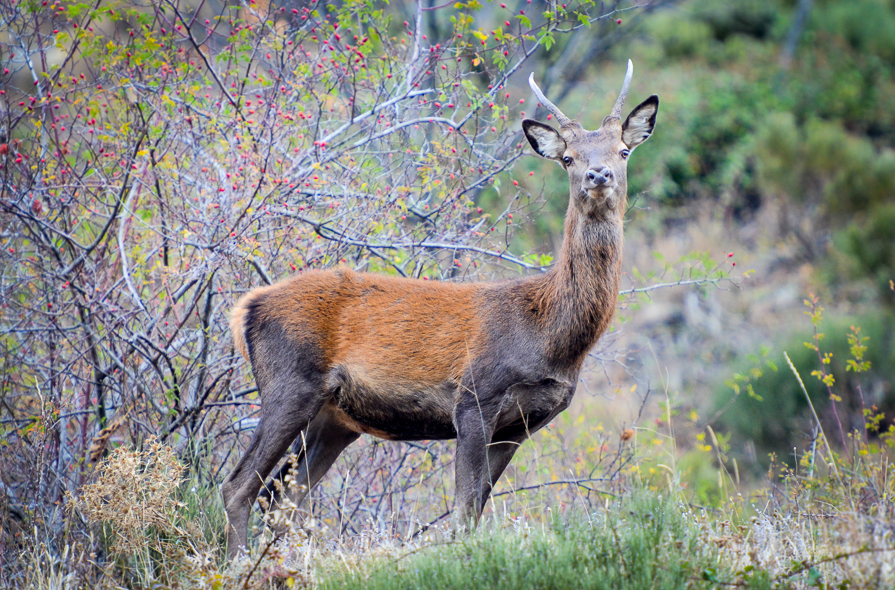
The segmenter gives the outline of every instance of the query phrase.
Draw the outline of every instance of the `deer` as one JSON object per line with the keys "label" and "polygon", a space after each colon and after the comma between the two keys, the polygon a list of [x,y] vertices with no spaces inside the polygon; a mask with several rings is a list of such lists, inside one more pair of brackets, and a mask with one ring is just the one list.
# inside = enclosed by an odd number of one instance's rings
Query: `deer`
{"label": "deer", "polygon": [[[556,119],[559,129],[531,119],[522,120],[522,129],[534,153],[558,163],[569,175],[569,198],[561,249],[552,266],[541,274],[503,280],[459,283],[423,280],[352,271],[346,268],[308,271],[246,293],[231,312],[230,323],[236,350],[250,362],[259,393],[261,416],[248,447],[221,487],[226,512],[228,554],[233,558],[246,544],[250,509],[259,497],[276,500],[276,490],[264,481],[292,444],[297,459],[295,479],[303,484],[289,493],[296,507],[348,446],[364,434],[395,441],[456,439],[454,519],[464,527],[476,525],[493,488],[521,444],[570,405],[585,357],[610,325],[618,299],[622,274],[623,223],[627,199],[627,164],[631,152],[650,137],[656,124],[659,98],[653,94],[621,120],[634,69],[630,59],[621,92],[597,131],[588,131],[546,98],[531,73],[529,83],[538,100]],[[287,463],[273,479],[286,475]]]}

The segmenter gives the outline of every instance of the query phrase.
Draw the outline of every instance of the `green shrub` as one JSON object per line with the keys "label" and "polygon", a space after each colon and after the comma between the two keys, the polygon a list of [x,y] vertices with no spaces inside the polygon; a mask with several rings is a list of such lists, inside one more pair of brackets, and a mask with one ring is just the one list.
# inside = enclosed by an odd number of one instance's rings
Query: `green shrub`
{"label": "green shrub", "polygon": [[891,200],[895,192],[895,153],[890,150],[879,151],[869,140],[851,135],[838,123],[813,119],[800,126],[793,114],[787,111],[769,114],[761,126],[756,143],[757,164],[760,182],[766,192],[808,205],[823,205],[834,227],[843,223],[851,215],[867,211],[880,204]]}
{"label": "green shrub", "polygon": [[[737,373],[746,376],[754,394],[750,394],[741,384],[739,396],[728,385],[718,386],[715,407],[721,409],[736,398],[719,419],[719,428],[733,433],[731,455],[737,457],[741,470],[753,453],[744,451],[754,444],[757,472],[767,466],[767,453],[775,452],[782,461],[792,462],[793,448],[805,449],[812,436],[814,423],[804,394],[782,356],[785,350],[799,372],[828,436],[835,442],[839,442],[838,427],[833,417],[827,390],[811,373],[819,368],[817,352],[806,347],[805,342],[812,339],[802,330],[787,338],[771,357],[778,370],[763,369],[749,376],[755,362],[743,363]],[[858,377],[846,370],[847,360],[851,358],[847,336],[852,325],[861,327],[861,336],[868,337],[865,357],[870,363],[870,371],[859,375],[867,409],[874,405],[884,410],[895,407],[895,319],[891,315],[879,314],[872,317],[855,318],[841,317],[825,321],[821,331],[827,336],[821,341],[821,351],[833,353],[827,370],[835,376],[837,393],[844,399],[839,405],[839,413],[845,431],[862,430],[861,403],[857,389]]]}
{"label": "green shrub", "polygon": [[784,74],[788,82],[786,88],[795,100],[792,112],[802,118],[816,117],[843,124],[852,133],[865,136],[878,144],[891,143],[895,137],[895,80],[892,64],[876,56],[859,53],[841,37],[824,30],[810,30],[805,33],[804,48],[799,54],[800,66]]}
{"label": "green shrub", "polygon": [[883,0],[855,0],[846,3],[838,2],[824,2],[814,11],[812,26],[842,37],[855,51],[878,56],[889,61],[895,61],[895,11],[890,3]]}
{"label": "green shrub", "polygon": [[741,35],[764,39],[770,35],[780,14],[779,8],[770,3],[759,0],[744,0],[736,3],[722,2],[702,2],[697,4],[695,11],[697,18],[708,25],[716,39],[723,41],[734,35]]}
{"label": "green shrub", "polygon": [[629,183],[629,192],[651,189],[651,196],[662,201],[664,205],[681,204],[702,198],[714,200],[743,187],[730,185],[741,180],[749,158],[754,135],[761,125],[766,112],[775,110],[781,99],[766,83],[731,72],[714,74],[693,77],[691,86],[670,97],[663,107],[661,124],[670,127],[673,131],[664,135],[657,134],[637,157],[654,163],[647,167],[632,167]]}
{"label": "green shrub", "polygon": [[683,18],[679,15],[674,13],[661,13],[648,22],[650,31],[660,45],[664,54],[667,58],[676,59],[704,56],[709,52],[713,36],[713,32],[710,26],[704,22],[689,18]]}
{"label": "green shrub", "polygon": [[887,303],[890,307],[895,306],[895,293],[892,292],[891,281],[895,280],[895,208],[895,204],[887,204],[874,209],[865,220],[852,222],[849,227],[838,235],[836,241],[853,261],[852,276],[870,276],[879,290],[880,300]]}

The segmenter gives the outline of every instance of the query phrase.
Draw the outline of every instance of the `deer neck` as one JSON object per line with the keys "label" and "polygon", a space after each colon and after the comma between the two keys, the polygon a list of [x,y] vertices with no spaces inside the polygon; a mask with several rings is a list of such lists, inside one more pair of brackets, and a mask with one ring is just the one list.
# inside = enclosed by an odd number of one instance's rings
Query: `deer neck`
{"label": "deer neck", "polygon": [[620,286],[623,239],[622,217],[613,213],[596,219],[578,212],[571,203],[565,223],[563,244],[559,256],[551,270],[543,276],[536,302],[536,314],[545,333],[548,354],[556,359],[568,359],[569,365],[579,367],[586,354],[608,327],[614,314]]}

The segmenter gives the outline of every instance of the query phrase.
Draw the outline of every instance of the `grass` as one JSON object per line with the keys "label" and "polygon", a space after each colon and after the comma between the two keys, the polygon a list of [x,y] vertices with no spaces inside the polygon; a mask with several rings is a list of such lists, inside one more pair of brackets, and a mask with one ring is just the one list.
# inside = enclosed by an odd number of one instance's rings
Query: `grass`
{"label": "grass", "polygon": [[590,514],[576,509],[543,525],[520,521],[486,523],[473,534],[448,543],[435,545],[410,553],[375,558],[356,567],[347,565],[321,573],[319,588],[381,590],[397,588],[413,589],[432,588],[450,589],[487,588],[495,590],[602,588],[641,590],[645,588],[681,589],[713,587],[719,556],[718,549],[701,541],[699,517],[691,508],[655,493],[642,490],[612,501],[608,506]]}
{"label": "grass", "polygon": [[[804,466],[785,468],[772,479],[772,485],[747,498],[739,494],[714,508],[691,505],[693,493],[682,486],[679,471],[655,483],[639,477],[640,468],[626,476],[619,492],[561,507],[531,510],[524,492],[515,493],[508,512],[492,510],[481,526],[470,534],[454,535],[447,523],[415,538],[397,538],[386,530],[343,535],[307,522],[280,537],[264,531],[248,554],[230,562],[223,558],[220,501],[215,487],[197,488],[181,471],[169,449],[151,441],[145,451],[118,449],[100,467],[97,482],[84,490],[76,511],[94,523],[99,539],[84,539],[63,548],[44,542],[21,554],[24,571],[15,587],[42,589],[74,587],[111,588],[276,588],[309,587],[325,589],[524,588],[744,588],[889,588],[895,585],[893,506],[893,471],[885,443],[865,445],[862,461],[849,463],[835,454],[817,454]],[[91,554],[90,547],[103,547],[106,555]],[[632,467],[650,458],[642,454]],[[838,462],[836,472],[824,460]]]}

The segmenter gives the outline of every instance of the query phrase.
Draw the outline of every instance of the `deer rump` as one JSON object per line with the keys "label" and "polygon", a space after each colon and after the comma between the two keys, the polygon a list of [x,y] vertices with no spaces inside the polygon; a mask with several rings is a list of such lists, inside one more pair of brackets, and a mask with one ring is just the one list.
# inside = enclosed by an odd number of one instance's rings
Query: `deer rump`
{"label": "deer rump", "polygon": [[[458,405],[476,405],[483,416],[493,416],[495,437],[506,441],[535,432],[568,405],[574,392],[578,367],[556,374],[542,364],[549,355],[537,334],[537,319],[519,312],[525,299],[520,280],[476,285],[433,282],[360,273],[342,269],[334,271],[311,271],[272,286],[253,290],[237,304],[230,323],[238,350],[251,362],[263,403],[288,413],[296,404],[318,408],[323,418],[355,433],[363,433],[390,440],[429,440],[457,438],[454,415]],[[511,356],[498,355],[501,350],[513,352]]]}

